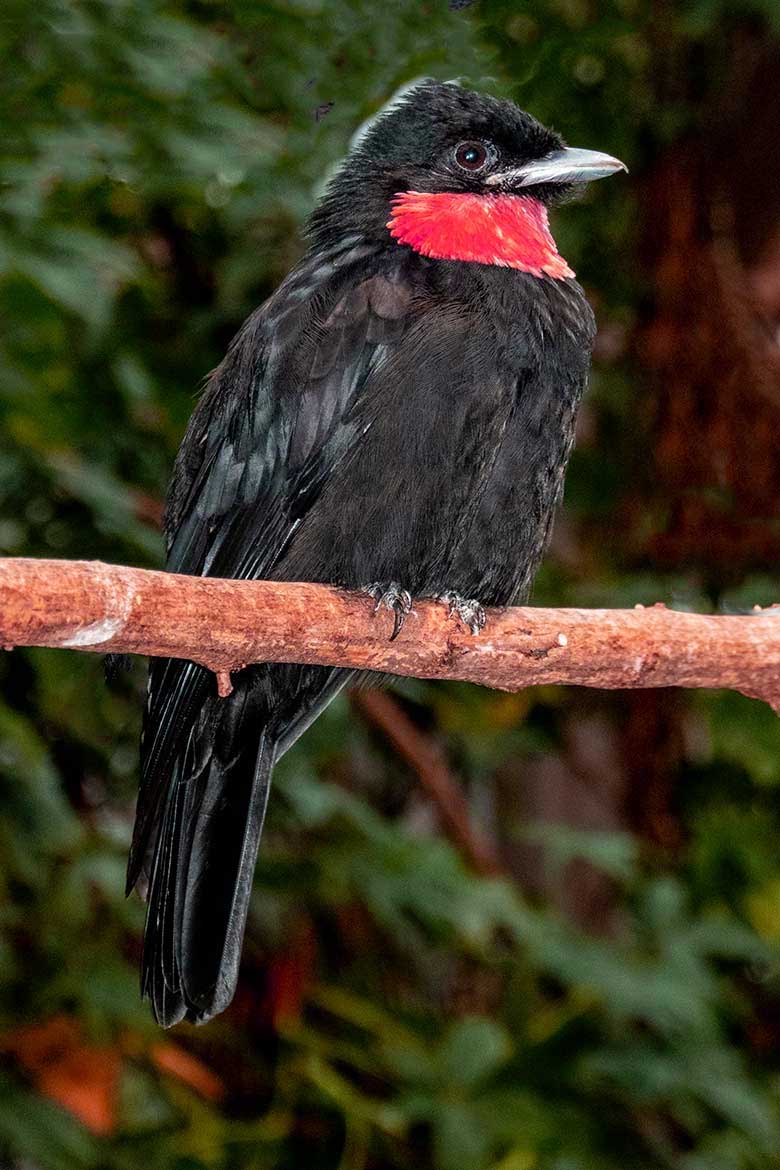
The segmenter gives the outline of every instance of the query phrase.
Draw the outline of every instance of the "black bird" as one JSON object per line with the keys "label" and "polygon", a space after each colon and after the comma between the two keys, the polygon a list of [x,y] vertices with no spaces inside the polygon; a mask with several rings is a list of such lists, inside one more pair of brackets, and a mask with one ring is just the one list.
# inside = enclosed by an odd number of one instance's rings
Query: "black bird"
{"label": "black bird", "polygon": [[[594,327],[592,312],[549,232],[547,208],[575,185],[625,168],[610,156],[565,147],[562,138],[513,105],[445,82],[416,84],[377,118],[349,153],[308,223],[309,250],[272,297],[247,320],[209,380],[178,453],[167,503],[167,569],[182,573],[234,578],[312,581],[368,590],[394,614],[396,634],[413,597],[441,597],[475,633],[484,619],[481,605],[505,605],[526,597],[545,548],[572,443],[576,411],[587,378]],[[273,765],[352,677],[348,669],[256,664],[234,675],[232,695],[220,699],[212,673],[188,661],[152,661],[142,740],[142,774],[127,888],[149,881],[141,986],[161,1024],[207,1020],[225,1008],[234,994],[253,875]]]}

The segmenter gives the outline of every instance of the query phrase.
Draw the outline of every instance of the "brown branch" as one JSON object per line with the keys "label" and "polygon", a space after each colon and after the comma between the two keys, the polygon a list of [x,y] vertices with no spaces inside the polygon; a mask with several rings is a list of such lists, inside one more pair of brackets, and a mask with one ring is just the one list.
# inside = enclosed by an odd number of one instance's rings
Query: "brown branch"
{"label": "brown branch", "polygon": [[412,769],[435,807],[442,826],[447,836],[460,851],[474,871],[485,876],[497,876],[503,869],[495,845],[474,821],[460,785],[449,769],[444,752],[436,741],[419,730],[392,696],[380,690],[358,690],[353,693],[352,702],[391,742],[398,754]]}
{"label": "brown branch", "polygon": [[369,598],[320,585],[191,578],[94,562],[0,559],[0,646],[30,645],[187,658],[201,663],[219,675],[221,694],[228,690],[230,672],[256,661],[286,661],[354,667],[416,677],[459,679],[510,691],[545,682],[612,688],[671,686],[730,688],[780,707],[780,608],[741,616],[707,616],[669,611],[664,606],[618,610],[515,608],[489,611],[486,628],[474,638],[441,603],[417,602],[397,641],[388,641],[393,615],[375,612]]}

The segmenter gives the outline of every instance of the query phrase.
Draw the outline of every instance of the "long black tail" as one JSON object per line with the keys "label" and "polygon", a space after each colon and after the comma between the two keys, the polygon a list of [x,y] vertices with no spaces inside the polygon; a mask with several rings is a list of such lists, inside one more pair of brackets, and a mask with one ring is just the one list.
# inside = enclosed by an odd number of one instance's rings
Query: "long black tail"
{"label": "long black tail", "polygon": [[277,748],[265,729],[267,709],[247,680],[227,700],[206,704],[176,763],[161,812],[150,879],[142,971],[142,993],[150,998],[157,1021],[167,1028],[184,1018],[203,1024],[227,1006],[234,995],[255,865]]}
{"label": "long black tail", "polygon": [[143,775],[128,871],[128,891],[148,873],[148,905],[142,968],[142,993],[150,998],[157,1021],[167,1028],[185,1018],[201,1024],[224,1009],[234,995],[256,859],[274,763],[295,741],[354,674],[347,670],[287,665],[252,667],[233,676],[235,691],[225,700],[215,694],[213,676],[193,663],[153,660],[143,739]]}

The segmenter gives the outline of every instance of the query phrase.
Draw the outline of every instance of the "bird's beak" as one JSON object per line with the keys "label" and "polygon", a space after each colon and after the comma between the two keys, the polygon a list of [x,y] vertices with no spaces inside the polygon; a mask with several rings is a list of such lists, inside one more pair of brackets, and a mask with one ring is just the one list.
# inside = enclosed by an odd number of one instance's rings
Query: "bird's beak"
{"label": "bird's beak", "polygon": [[544,158],[532,161],[521,167],[491,174],[485,181],[486,186],[498,186],[515,188],[550,183],[564,184],[589,182],[620,171],[627,171],[627,167],[619,160],[606,154],[585,149],[567,147],[556,151]]}

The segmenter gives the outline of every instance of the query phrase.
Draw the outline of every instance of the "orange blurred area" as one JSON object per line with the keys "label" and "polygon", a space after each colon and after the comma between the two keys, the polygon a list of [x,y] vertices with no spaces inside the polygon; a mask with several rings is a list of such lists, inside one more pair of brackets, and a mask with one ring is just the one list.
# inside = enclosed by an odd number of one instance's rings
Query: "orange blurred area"
{"label": "orange blurred area", "polygon": [[95,1134],[111,1134],[116,1124],[117,1095],[122,1062],[120,1049],[90,1044],[85,1040],[83,1028],[77,1020],[63,1016],[56,1016],[45,1022],[23,1028],[0,1038],[0,1051],[11,1053],[42,1094],[71,1112]]}

